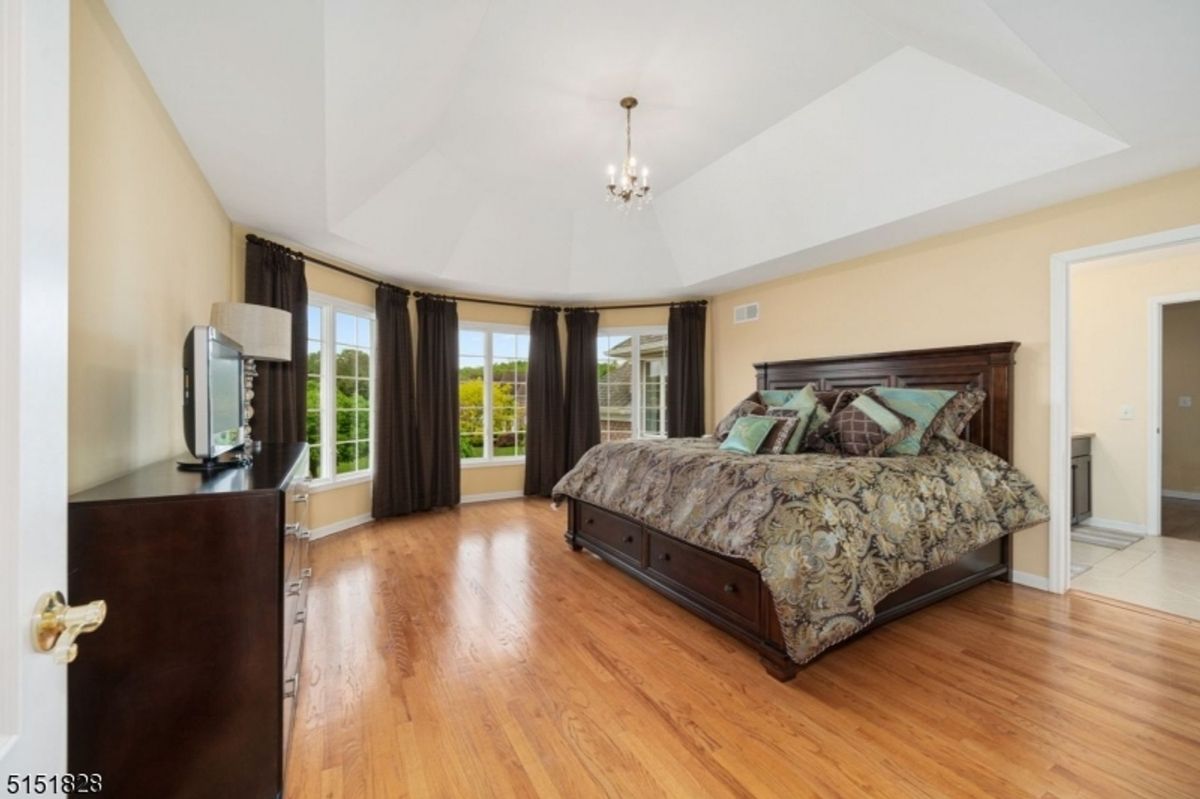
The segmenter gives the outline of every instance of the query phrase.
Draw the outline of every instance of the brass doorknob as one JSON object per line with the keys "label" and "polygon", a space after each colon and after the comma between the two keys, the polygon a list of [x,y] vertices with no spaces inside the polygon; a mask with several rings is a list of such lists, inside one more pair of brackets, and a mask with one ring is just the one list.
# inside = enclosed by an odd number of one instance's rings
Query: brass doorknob
{"label": "brass doorknob", "polygon": [[73,662],[79,650],[74,640],[80,635],[94,631],[102,624],[106,616],[106,603],[101,599],[76,607],[68,606],[62,592],[56,591],[42,595],[37,604],[32,624],[34,647],[41,652],[52,653],[55,661],[64,664]]}

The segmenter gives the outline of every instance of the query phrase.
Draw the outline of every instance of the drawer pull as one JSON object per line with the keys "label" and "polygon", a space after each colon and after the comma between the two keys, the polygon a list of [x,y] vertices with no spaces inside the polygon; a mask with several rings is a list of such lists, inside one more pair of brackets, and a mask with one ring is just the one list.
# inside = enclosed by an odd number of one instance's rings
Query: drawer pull
{"label": "drawer pull", "polygon": [[301,609],[296,612],[294,619],[294,624],[302,624],[306,622],[306,609]]}
{"label": "drawer pull", "polygon": [[304,541],[310,540],[311,536],[311,530],[301,530],[297,536],[299,540]]}
{"label": "drawer pull", "polygon": [[595,519],[590,517],[585,520],[585,524],[590,525],[594,524]]}
{"label": "drawer pull", "polygon": [[285,535],[296,535],[300,532],[301,526],[299,522],[291,523],[285,525],[284,529]]}
{"label": "drawer pull", "polygon": [[292,596],[299,595],[302,589],[303,584],[303,580],[295,580],[288,583],[287,588],[287,595]]}
{"label": "drawer pull", "polygon": [[298,684],[298,674],[289,677],[284,680],[283,695],[284,698],[295,698]]}
{"label": "drawer pull", "polygon": [[670,561],[670,554],[665,552],[659,555],[659,561]]}
{"label": "drawer pull", "polygon": [[307,567],[302,569],[299,576],[303,579],[308,579],[312,577],[312,567]]}
{"label": "drawer pull", "polygon": [[724,586],[724,592],[728,594],[735,593],[737,589],[736,584],[732,583],[726,583]]}
{"label": "drawer pull", "polygon": [[296,495],[293,500],[296,503],[307,503],[309,500],[309,494],[305,493]]}
{"label": "drawer pull", "polygon": [[623,540],[625,544],[629,544],[633,543],[634,539],[635,538],[631,535],[626,535]]}

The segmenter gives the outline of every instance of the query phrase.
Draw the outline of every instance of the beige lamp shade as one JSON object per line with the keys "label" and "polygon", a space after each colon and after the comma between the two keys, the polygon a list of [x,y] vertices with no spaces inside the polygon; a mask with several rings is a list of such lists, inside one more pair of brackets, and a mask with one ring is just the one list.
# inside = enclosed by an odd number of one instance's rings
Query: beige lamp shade
{"label": "beige lamp shade", "polygon": [[291,313],[263,305],[231,302],[219,302],[212,305],[210,324],[243,347],[243,357],[266,361],[290,361],[292,352],[292,330]]}

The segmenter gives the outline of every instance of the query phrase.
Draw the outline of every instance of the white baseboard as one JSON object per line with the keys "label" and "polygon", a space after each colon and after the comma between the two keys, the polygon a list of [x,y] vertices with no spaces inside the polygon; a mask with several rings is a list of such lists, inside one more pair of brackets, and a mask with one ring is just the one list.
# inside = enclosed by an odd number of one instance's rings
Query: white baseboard
{"label": "white baseboard", "polygon": [[318,539],[355,527],[373,520],[372,514],[367,513],[345,519],[317,528],[310,530],[311,539]]}
{"label": "white baseboard", "polygon": [[1119,520],[1106,519],[1098,517],[1092,516],[1082,522],[1080,526],[1090,526],[1114,531],[1140,535],[1147,535],[1147,530],[1144,524],[1133,523]]}
{"label": "white baseboard", "polygon": [[523,491],[516,490],[506,491],[465,495],[460,498],[460,504],[466,504],[517,498],[522,498],[524,495]]}
{"label": "white baseboard", "polygon": [[1166,498],[1200,501],[1200,492],[1192,492],[1163,489],[1162,496]]}
{"label": "white baseboard", "polygon": [[1016,584],[1044,591],[1049,591],[1049,581],[1047,577],[1014,570],[1012,573],[1012,582]]}

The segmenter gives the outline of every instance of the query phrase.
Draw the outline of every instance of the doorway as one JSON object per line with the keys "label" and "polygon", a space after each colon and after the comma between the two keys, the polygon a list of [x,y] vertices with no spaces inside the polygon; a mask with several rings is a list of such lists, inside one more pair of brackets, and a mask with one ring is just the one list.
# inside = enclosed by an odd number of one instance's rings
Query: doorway
{"label": "doorway", "polygon": [[[1075,589],[1180,615],[1200,618],[1200,582],[1193,578],[1200,569],[1200,479],[1192,490],[1194,452],[1200,451],[1200,430],[1191,411],[1192,397],[1200,391],[1200,330],[1200,229],[1190,228],[1059,255],[1053,260],[1052,341],[1051,588],[1057,590]],[[1164,536],[1166,519],[1180,535]]]}

